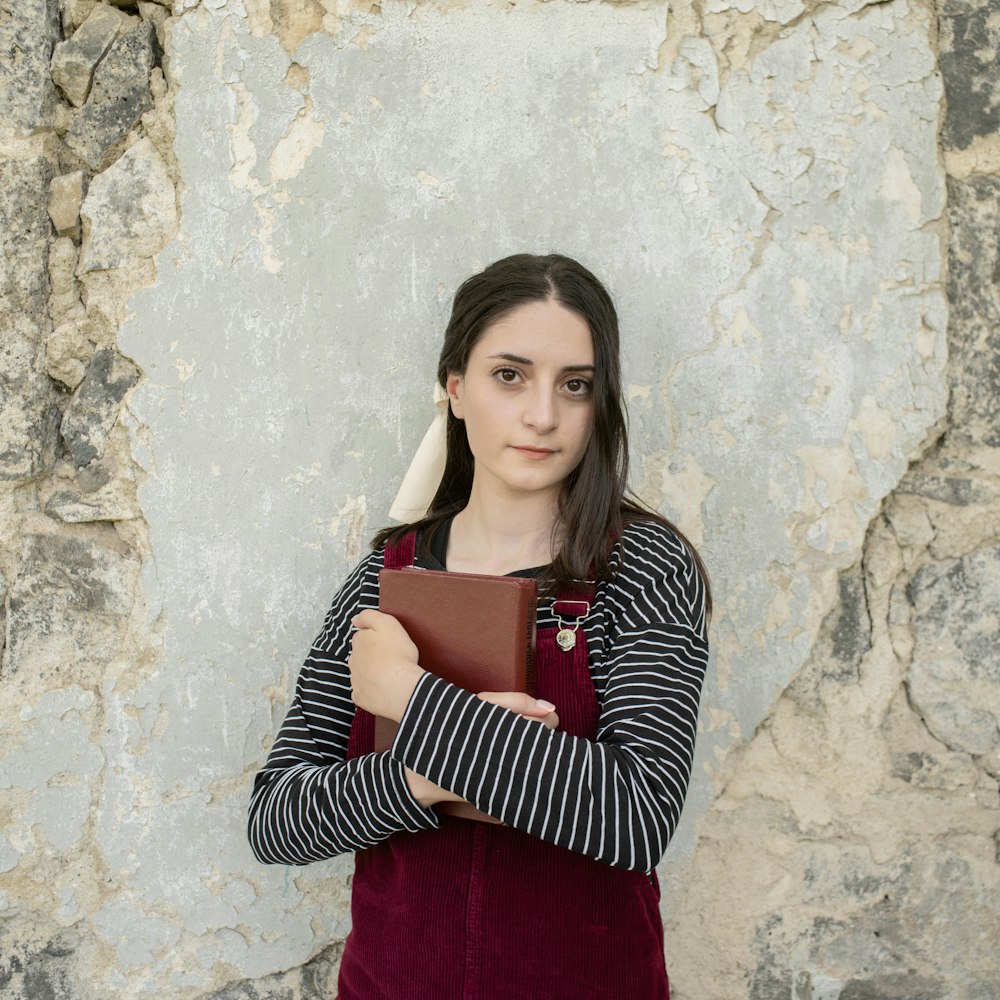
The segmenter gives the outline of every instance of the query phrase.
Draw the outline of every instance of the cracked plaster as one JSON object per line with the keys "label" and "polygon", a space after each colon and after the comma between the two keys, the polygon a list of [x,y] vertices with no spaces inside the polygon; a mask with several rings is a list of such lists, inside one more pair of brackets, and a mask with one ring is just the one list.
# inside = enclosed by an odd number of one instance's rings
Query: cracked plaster
{"label": "cracked plaster", "polygon": [[[805,15],[797,3],[754,5],[753,13],[782,27],[763,49],[724,59],[705,37],[673,31],[663,7],[551,4],[510,8],[383,5],[380,12],[337,8],[335,37],[308,35],[289,58],[255,11],[225,0],[180,0],[168,50],[178,87],[176,154],[184,189],[180,238],[160,256],[157,285],[136,296],[120,343],[146,374],[126,414],[147,479],[140,496],[152,543],[143,571],[150,618],[162,622],[161,670],[131,687],[106,686],[108,782],[96,839],[121,888],[101,909],[97,929],[119,959],[100,986],[106,996],[136,995],[169,983],[178,995],[217,986],[223,967],[252,978],[299,964],[346,931],[346,859],[288,875],[253,863],[241,833],[248,783],[280,718],[297,666],[337,584],[384,512],[429,414],[431,372],[452,289],[471,270],[515,249],[565,249],[608,278],[623,314],[638,488],[703,542],[719,599],[715,666],[688,815],[672,857],[681,857],[712,790],[706,779],[736,737],[749,736],[806,656],[822,615],[837,596],[838,572],[858,560],[867,524],[943,411],[944,323],[939,229],[945,191],[935,141],[940,94],[925,9],[904,2],[826,7]],[[714,5],[705,16],[734,17],[752,6]]]}

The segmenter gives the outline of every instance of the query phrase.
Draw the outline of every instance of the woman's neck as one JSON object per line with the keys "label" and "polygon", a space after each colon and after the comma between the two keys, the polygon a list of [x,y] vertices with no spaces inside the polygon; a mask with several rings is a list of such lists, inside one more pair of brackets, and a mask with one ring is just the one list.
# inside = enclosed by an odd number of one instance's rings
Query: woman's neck
{"label": "woman's neck", "polygon": [[553,499],[534,496],[515,498],[492,498],[487,502],[473,490],[469,503],[453,520],[448,544],[447,567],[450,571],[503,575],[518,570],[546,565],[551,562],[555,553],[553,549],[553,529],[557,516]]}

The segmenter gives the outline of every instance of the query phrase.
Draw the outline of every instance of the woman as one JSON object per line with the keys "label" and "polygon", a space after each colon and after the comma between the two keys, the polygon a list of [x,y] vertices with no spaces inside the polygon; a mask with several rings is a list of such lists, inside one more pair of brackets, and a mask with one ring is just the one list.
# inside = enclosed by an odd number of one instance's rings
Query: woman
{"label": "woman", "polygon": [[[567,257],[518,255],[497,262],[466,281],[456,294],[437,373],[449,401],[445,471],[425,518],[382,533],[336,597],[299,679],[293,703],[254,789],[249,826],[250,843],[262,862],[300,864],[357,850],[351,925],[340,969],[340,1000],[613,1000],[664,1000],[668,995],[655,867],[676,827],[691,768],[698,704],[707,656],[708,590],[699,558],[674,526],[626,498],[627,440],[621,388],[617,318],[609,294],[590,272]],[[514,691],[470,694],[421,669],[413,644],[397,620],[378,612],[378,570],[410,564],[440,570],[535,576],[540,587],[535,698]],[[503,822],[498,826],[437,815],[435,804],[464,799]],[[389,752],[371,753],[371,715],[395,719],[401,726]]]}

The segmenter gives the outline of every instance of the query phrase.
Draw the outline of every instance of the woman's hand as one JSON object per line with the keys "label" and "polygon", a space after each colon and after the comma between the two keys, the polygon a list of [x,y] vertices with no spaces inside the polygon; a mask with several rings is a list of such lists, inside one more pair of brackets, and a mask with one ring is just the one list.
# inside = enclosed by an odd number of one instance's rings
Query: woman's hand
{"label": "woman's hand", "polygon": [[352,698],[355,704],[373,714],[400,721],[419,678],[426,672],[418,665],[418,651],[401,624],[393,617],[374,610],[364,610],[352,619],[352,624],[357,630],[351,638],[352,650],[347,664],[351,674]]}
{"label": "woman's hand", "polygon": [[556,729],[559,724],[559,718],[555,710],[555,706],[546,701],[537,699],[522,692],[479,692],[478,697],[483,700],[518,713],[524,718],[540,722],[550,729]]}

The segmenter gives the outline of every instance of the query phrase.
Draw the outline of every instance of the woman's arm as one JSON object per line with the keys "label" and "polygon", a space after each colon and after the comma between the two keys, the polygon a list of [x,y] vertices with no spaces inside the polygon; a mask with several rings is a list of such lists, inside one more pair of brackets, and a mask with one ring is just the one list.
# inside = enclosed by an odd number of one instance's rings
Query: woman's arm
{"label": "woman's arm", "polygon": [[549,730],[426,673],[417,684],[390,754],[411,769],[514,827],[617,867],[646,871],[659,862],[678,821],[691,770],[699,700],[707,659],[703,584],[689,554],[671,532],[655,523],[630,525],[616,547],[617,576],[604,587],[603,612],[589,627],[595,632],[589,646],[601,648],[592,668],[601,708],[596,742]]}
{"label": "woman's arm", "polygon": [[347,661],[350,651],[350,619],[358,610],[378,607],[377,574],[382,562],[381,553],[373,553],[355,569],[333,602],[321,632],[303,666],[288,713],[265,764],[256,777],[249,813],[248,836],[255,855],[263,863],[303,864],[374,845],[400,829],[412,831],[438,826],[437,814],[417,803],[407,782],[404,764],[387,753],[371,754],[347,761],[345,757],[354,711]]}

